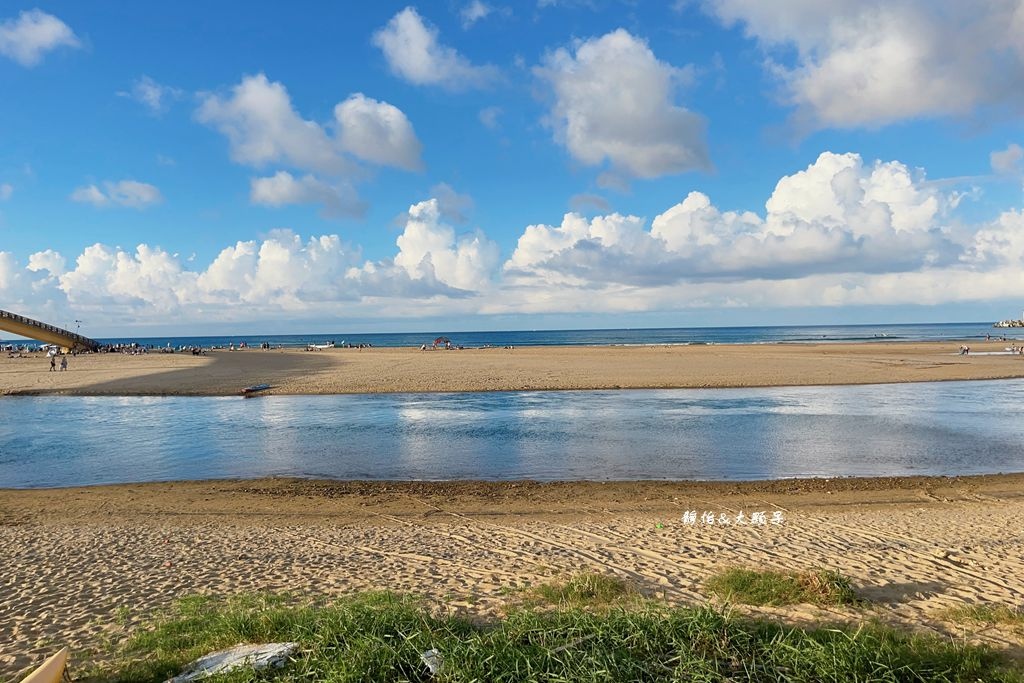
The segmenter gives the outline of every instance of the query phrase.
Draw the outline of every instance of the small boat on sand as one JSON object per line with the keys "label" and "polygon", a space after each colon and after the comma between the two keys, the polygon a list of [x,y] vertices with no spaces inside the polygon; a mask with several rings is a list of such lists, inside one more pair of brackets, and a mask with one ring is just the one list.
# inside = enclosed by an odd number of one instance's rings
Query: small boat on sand
{"label": "small boat on sand", "polygon": [[241,390],[242,395],[247,396],[251,396],[267,390],[273,387],[268,384],[257,384],[255,385],[247,386]]}

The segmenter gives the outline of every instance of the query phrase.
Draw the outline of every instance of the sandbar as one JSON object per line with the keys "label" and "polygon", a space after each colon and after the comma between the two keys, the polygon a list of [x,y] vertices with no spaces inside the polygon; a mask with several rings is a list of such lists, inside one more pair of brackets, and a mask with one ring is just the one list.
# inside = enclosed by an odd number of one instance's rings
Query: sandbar
{"label": "sandbar", "polygon": [[41,395],[236,395],[244,386],[267,383],[271,394],[321,394],[423,392],[793,386],[1020,378],[1024,376],[1024,356],[1004,353],[1007,342],[971,342],[972,355],[958,355],[959,342],[931,342],[646,346],[530,347],[424,351],[408,348],[329,349],[324,351],[268,350],[214,351],[207,356],[155,353],[141,355],[99,354],[73,357],[68,372],[48,372],[49,362],[42,354],[0,358],[0,394]]}

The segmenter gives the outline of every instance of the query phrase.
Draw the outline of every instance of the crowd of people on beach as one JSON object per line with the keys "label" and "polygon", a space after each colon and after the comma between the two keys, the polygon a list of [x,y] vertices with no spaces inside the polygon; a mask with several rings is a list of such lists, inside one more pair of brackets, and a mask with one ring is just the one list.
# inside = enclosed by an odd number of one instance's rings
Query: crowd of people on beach
{"label": "crowd of people on beach", "polygon": [[160,353],[190,353],[193,355],[205,355],[208,351],[204,348],[197,345],[183,345],[174,347],[168,342],[166,346],[160,347],[151,344],[147,345],[140,344],[136,342],[129,343],[111,344],[100,347],[96,352],[103,353],[120,353],[128,355],[139,355],[159,352]]}
{"label": "crowd of people on beach", "polygon": [[135,342],[127,343],[109,344],[101,346],[97,349],[97,353],[120,353],[130,355],[135,355],[148,353],[152,347],[139,344]]}

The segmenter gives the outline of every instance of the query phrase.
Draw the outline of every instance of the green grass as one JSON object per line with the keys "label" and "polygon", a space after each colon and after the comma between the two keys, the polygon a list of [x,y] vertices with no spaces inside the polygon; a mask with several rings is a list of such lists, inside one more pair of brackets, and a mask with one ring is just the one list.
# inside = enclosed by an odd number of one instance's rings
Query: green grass
{"label": "green grass", "polygon": [[729,602],[752,605],[780,606],[801,603],[820,605],[858,605],[864,602],[856,593],[848,579],[837,572],[822,569],[802,572],[788,572],[732,568],[710,578],[706,583],[707,588],[717,596]]}
{"label": "green grass", "polygon": [[639,591],[629,583],[619,578],[597,573],[582,573],[573,576],[566,582],[550,582],[536,586],[532,591],[537,600],[546,604],[562,608],[601,607],[641,597]]}
{"label": "green grass", "polygon": [[1003,605],[965,605],[947,611],[945,616],[956,621],[970,621],[979,623],[1012,626],[1016,630],[1024,632],[1024,609],[1010,607]]}
{"label": "green grass", "polygon": [[[125,682],[163,681],[197,656],[242,642],[298,641],[302,647],[297,658],[284,669],[261,673],[245,671],[210,681],[438,681],[443,682],[596,681],[738,681],[804,683],[823,681],[893,682],[956,681],[1024,682],[1024,675],[989,650],[923,636],[909,635],[880,627],[803,629],[739,618],[710,607],[668,609],[648,603],[604,610],[517,610],[498,622],[476,623],[450,616],[433,616],[412,598],[383,594],[370,594],[322,604],[274,596],[248,596],[227,599],[191,598],[182,601],[150,627],[135,635],[113,662],[90,672],[74,671],[79,680]],[[420,653],[436,647],[444,658],[444,671],[432,678],[420,660]]]}

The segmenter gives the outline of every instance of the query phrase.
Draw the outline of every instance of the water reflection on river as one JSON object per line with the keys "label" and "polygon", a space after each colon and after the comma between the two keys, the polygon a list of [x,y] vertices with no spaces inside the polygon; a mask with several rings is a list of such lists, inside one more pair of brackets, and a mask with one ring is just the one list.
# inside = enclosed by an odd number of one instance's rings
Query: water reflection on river
{"label": "water reflection on river", "polygon": [[853,476],[980,473],[1024,470],[1024,380],[839,387],[808,387],[753,389],[485,393],[262,397],[257,399],[176,397],[161,398],[11,397],[0,400],[0,487],[32,487],[163,480],[252,477],[276,475],[385,479],[757,479],[806,476]]}

